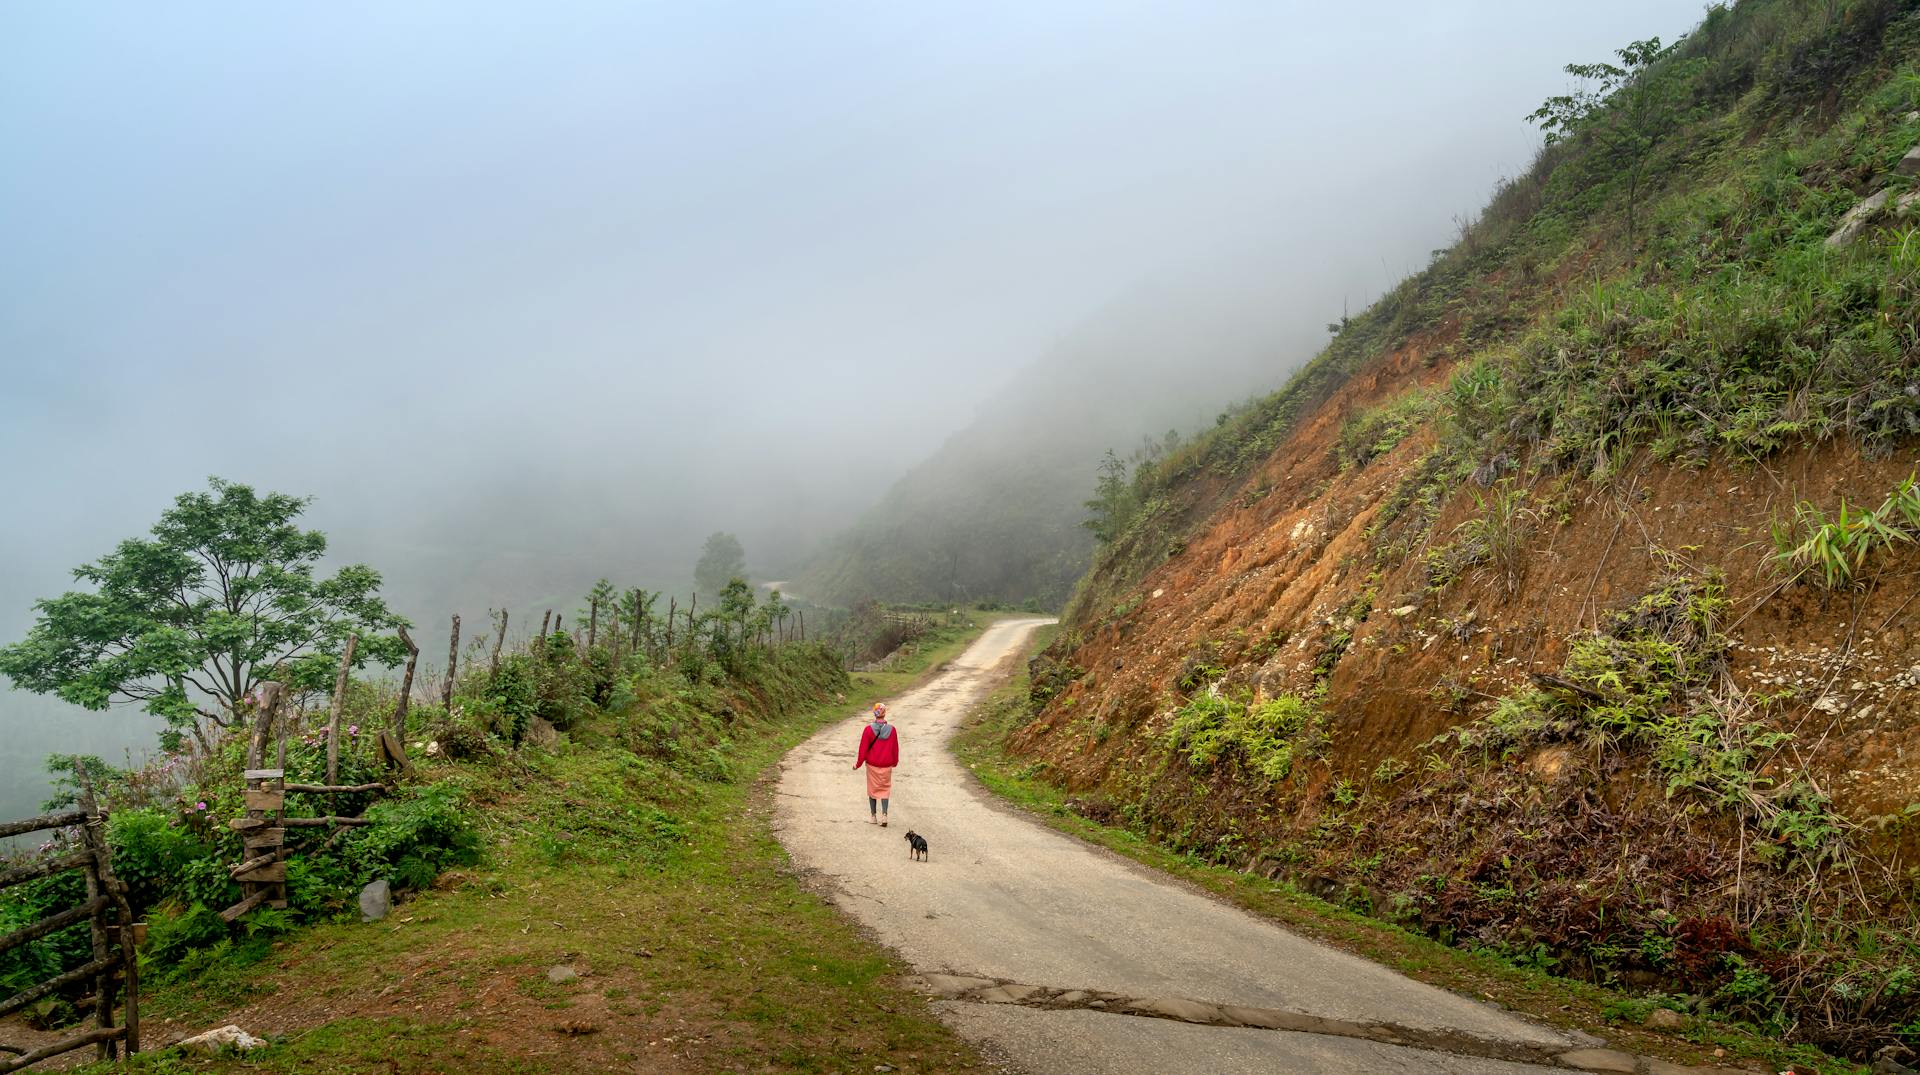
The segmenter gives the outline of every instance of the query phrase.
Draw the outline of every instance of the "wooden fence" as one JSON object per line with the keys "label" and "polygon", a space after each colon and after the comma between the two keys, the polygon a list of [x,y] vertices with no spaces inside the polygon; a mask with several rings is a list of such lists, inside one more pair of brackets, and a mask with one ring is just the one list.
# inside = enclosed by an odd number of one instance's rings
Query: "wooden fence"
{"label": "wooden fence", "polygon": [[[283,908],[289,906],[286,885],[287,856],[286,833],[287,828],[343,828],[371,824],[361,817],[284,817],[285,796],[288,792],[326,794],[379,792],[387,790],[384,784],[338,785],[330,782],[338,772],[341,708],[355,640],[351,637],[342,657],[328,731],[328,784],[288,784],[285,778],[286,753],[285,688],[277,682],[262,683],[254,698],[257,714],[243,777],[244,816],[230,820],[228,825],[242,835],[243,861],[229,866],[229,876],[242,886],[242,899],[220,913],[223,920],[232,922],[258,907]],[[384,732],[380,734],[382,755],[403,764],[405,756],[396,737]],[[277,740],[277,766],[265,767],[267,745]]]}
{"label": "wooden fence", "polygon": [[[19,947],[83,922],[91,922],[91,960],[0,1002],[0,1016],[8,1015],[66,989],[90,982],[93,992],[91,1003],[95,1027],[45,1046],[29,1050],[0,1044],[0,1073],[13,1072],[52,1057],[94,1044],[101,1060],[115,1059],[122,1044],[128,1056],[139,1050],[138,967],[135,950],[145,925],[133,923],[124,885],[114,877],[105,833],[106,811],[98,804],[84,767],[76,767],[81,786],[80,809],[0,824],[0,838],[78,825],[81,837],[81,848],[0,871],[0,889],[71,870],[85,872],[87,901],[0,937],[0,953]],[[124,1021],[115,1025],[115,998],[124,983]]]}

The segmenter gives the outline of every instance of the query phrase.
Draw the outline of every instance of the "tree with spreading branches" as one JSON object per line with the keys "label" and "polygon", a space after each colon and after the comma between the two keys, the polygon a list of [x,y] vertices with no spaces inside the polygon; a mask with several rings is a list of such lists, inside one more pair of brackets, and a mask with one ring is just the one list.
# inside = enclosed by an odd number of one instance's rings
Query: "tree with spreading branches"
{"label": "tree with spreading branches", "polygon": [[396,664],[404,649],[394,631],[405,624],[379,597],[380,575],[363,564],[346,565],[327,577],[316,572],[327,546],[325,534],[296,525],[310,499],[268,492],[214,478],[209,491],[181,494],[152,529],[152,539],[127,539],[112,552],[74,570],[74,578],[93,587],[36,602],[37,620],[24,640],[0,649],[0,672],[19,687],[99,711],[116,702],[137,704],[167,721],[172,743],[190,731],[204,750],[221,731],[241,722],[250,693],[264,680],[276,679],[296,690],[328,690],[349,635],[356,635],[355,666]]}

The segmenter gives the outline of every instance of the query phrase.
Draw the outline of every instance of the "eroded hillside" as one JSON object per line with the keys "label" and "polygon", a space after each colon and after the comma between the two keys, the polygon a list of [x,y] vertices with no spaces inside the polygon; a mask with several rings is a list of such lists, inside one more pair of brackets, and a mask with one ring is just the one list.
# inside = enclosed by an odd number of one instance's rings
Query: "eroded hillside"
{"label": "eroded hillside", "polygon": [[1081,808],[1219,861],[1302,878],[1324,894],[1547,969],[1636,986],[1855,1056],[1920,1039],[1920,805],[1920,421],[1920,218],[1911,212],[1920,130],[1920,7],[1871,0],[1824,9],[1752,1],[1721,10],[1610,100],[1654,86],[1674,110],[1644,158],[1629,162],[1585,127],[1501,192],[1462,242],[1353,323],[1293,383],[1136,478],[1111,507],[1123,524],[1080,589],[1060,641],[1034,664],[1034,717],[1013,744],[1077,794]]}

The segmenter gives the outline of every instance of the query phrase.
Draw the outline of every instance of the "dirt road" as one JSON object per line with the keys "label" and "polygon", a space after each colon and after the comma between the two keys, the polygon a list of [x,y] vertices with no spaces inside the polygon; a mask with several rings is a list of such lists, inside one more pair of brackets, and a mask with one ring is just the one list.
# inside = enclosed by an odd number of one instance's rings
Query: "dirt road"
{"label": "dirt road", "polygon": [[[815,872],[838,903],[926,976],[945,1020],[1030,1073],[1185,1072],[1564,1072],[1551,1057],[1582,1043],[1303,938],[1115,856],[1072,840],[989,801],[945,748],[969,708],[1010,670],[1008,664],[1043,620],[1006,621],[992,628],[928,685],[891,703],[904,754],[895,778],[893,824],[885,829],[867,823],[863,781],[851,767],[861,722],[859,716],[821,732],[787,756],[779,785],[778,834],[799,866]],[[909,827],[929,838],[930,862],[910,864],[903,836]]]}

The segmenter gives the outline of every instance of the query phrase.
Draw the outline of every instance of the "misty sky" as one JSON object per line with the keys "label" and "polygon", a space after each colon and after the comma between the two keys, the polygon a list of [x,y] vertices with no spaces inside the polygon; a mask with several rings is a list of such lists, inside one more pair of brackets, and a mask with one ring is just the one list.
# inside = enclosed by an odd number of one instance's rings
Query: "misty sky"
{"label": "misty sky", "polygon": [[1140,287],[1178,280],[1244,280],[1298,328],[1275,339],[1274,383],[1324,337],[1323,325],[1417,267],[1539,143],[1521,117],[1567,82],[1559,67],[1654,33],[1670,39],[1699,19],[1699,0],[1556,3],[1098,3],[5,4],[0,22],[0,450],[9,478],[0,531],[0,638],[18,638],[35,598],[67,587],[66,569],[149,527],[169,499],[213,474],[319,498],[309,520],[332,533],[339,556],[436,580],[407,592],[473,596],[523,568],[532,576],[684,573],[706,531],[739,531],[756,566],[781,571],[971,416],[977,403],[1094,313]]}

